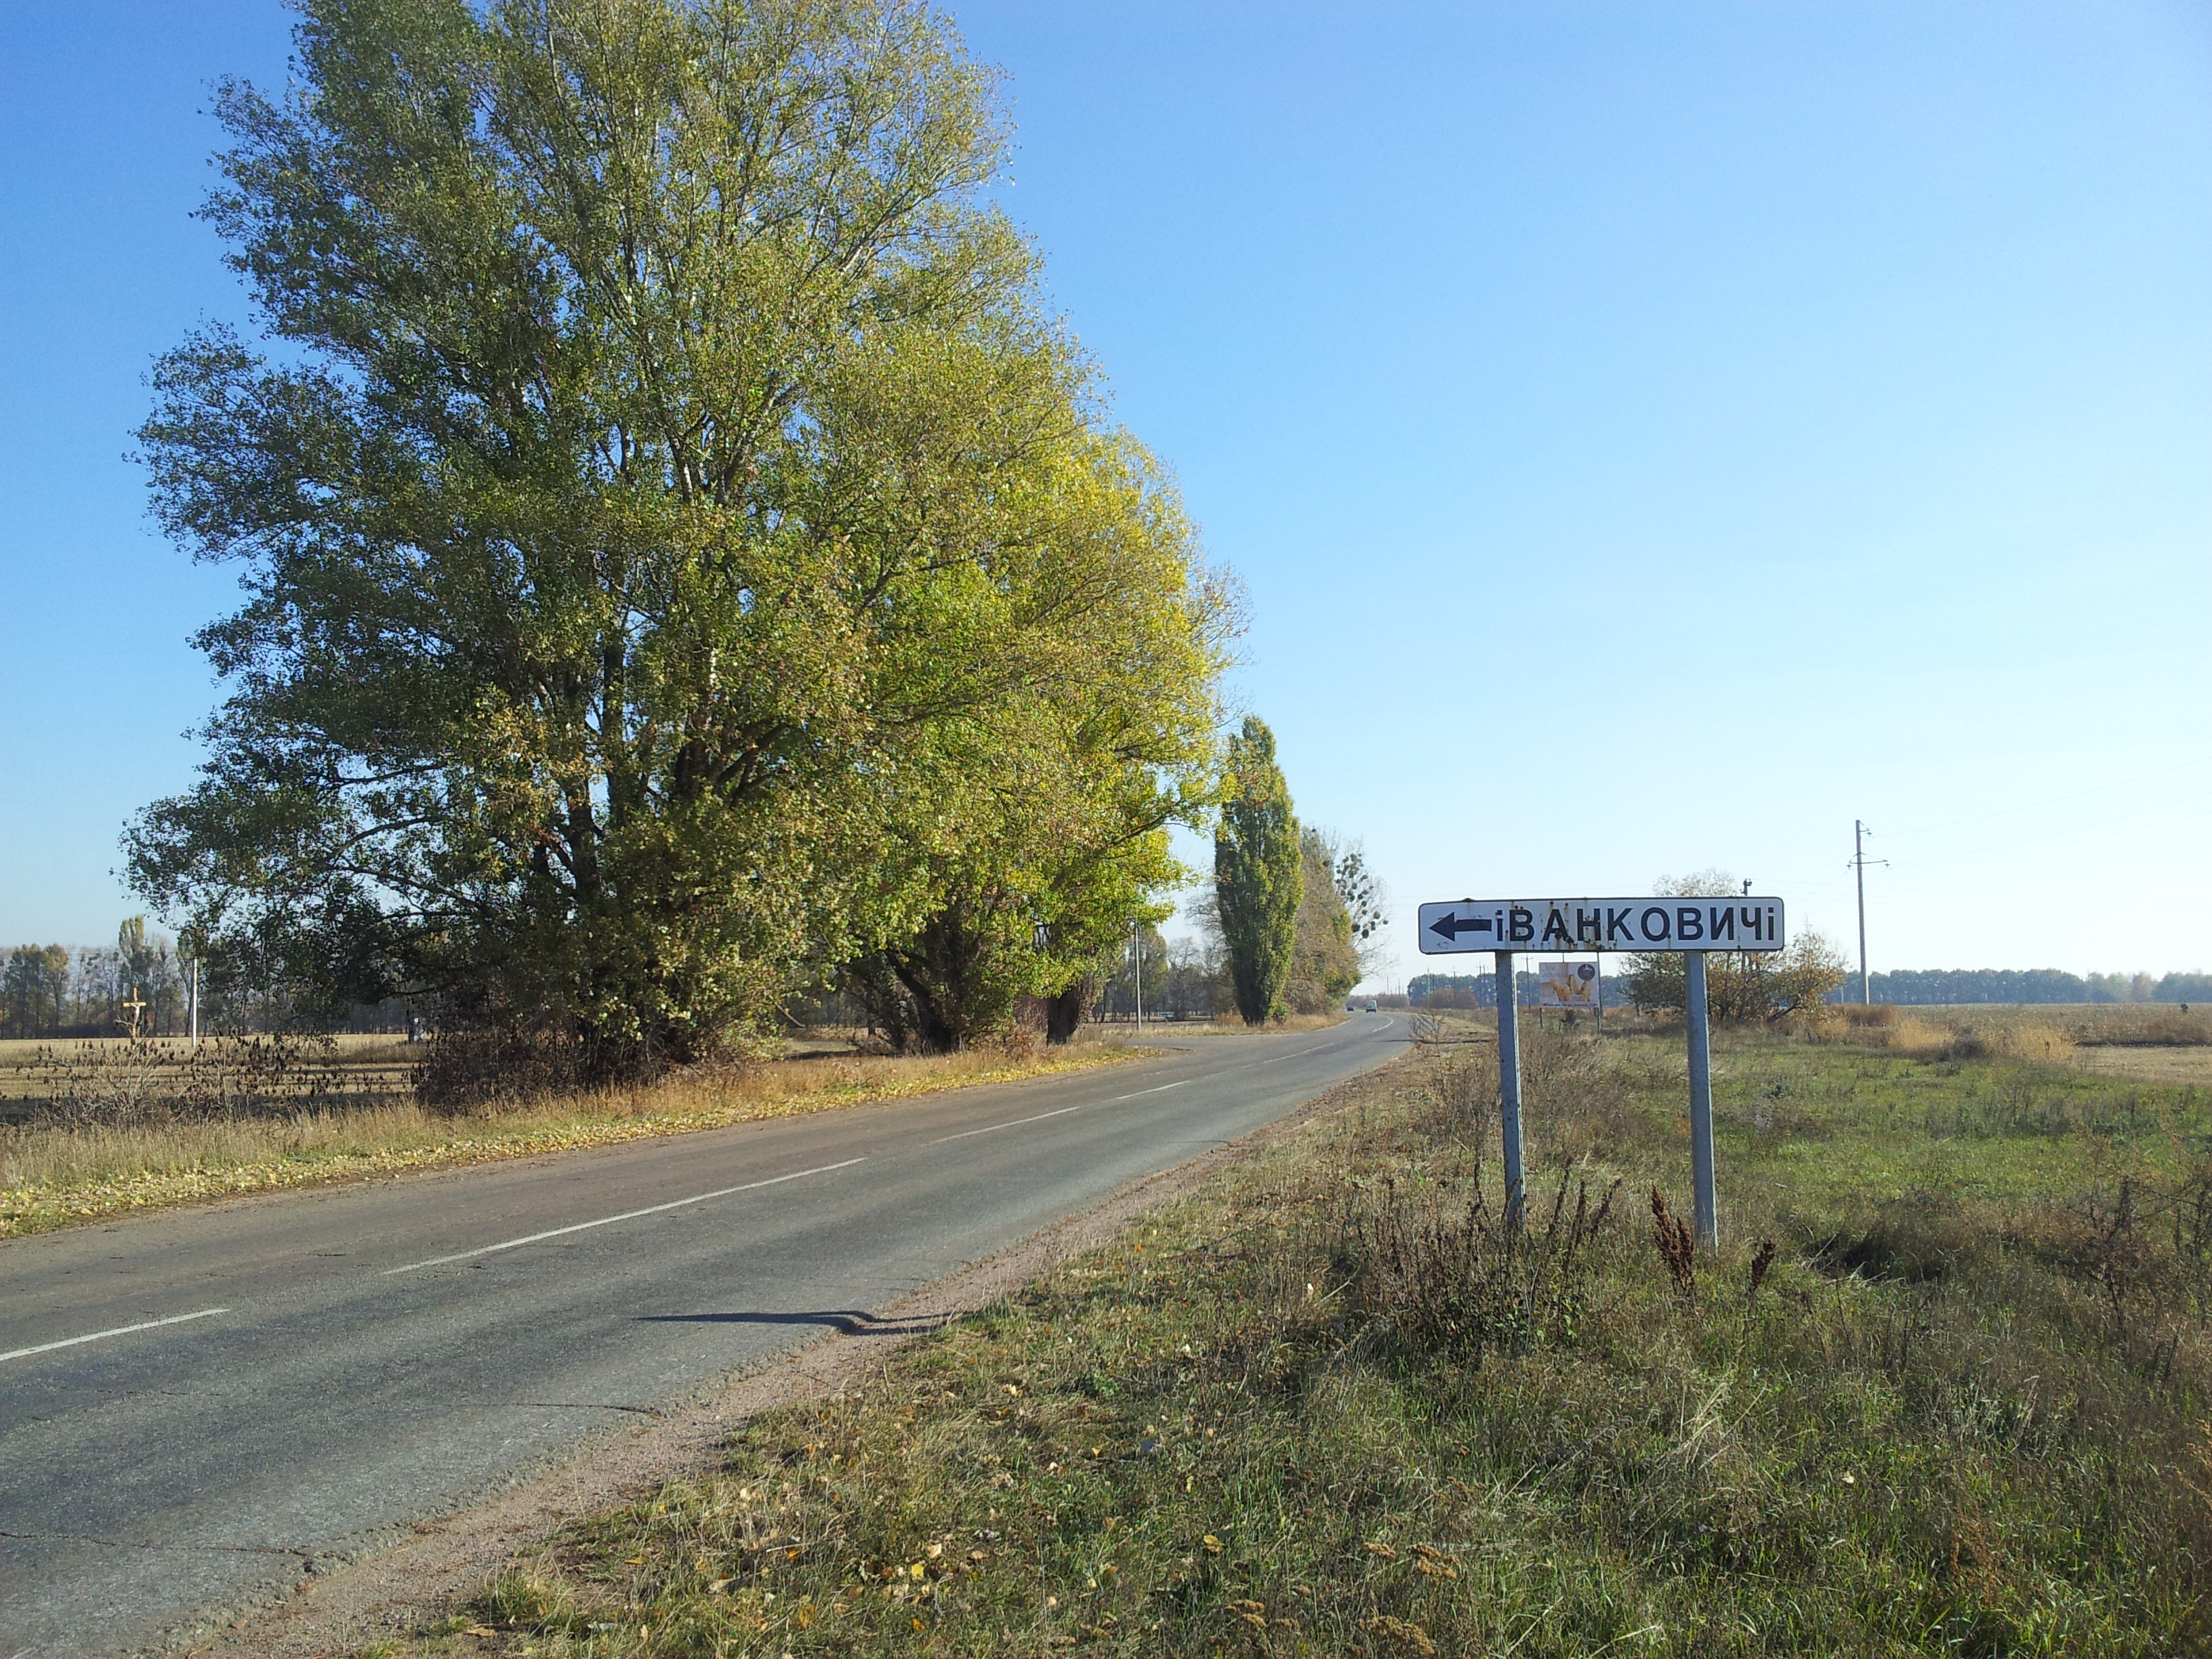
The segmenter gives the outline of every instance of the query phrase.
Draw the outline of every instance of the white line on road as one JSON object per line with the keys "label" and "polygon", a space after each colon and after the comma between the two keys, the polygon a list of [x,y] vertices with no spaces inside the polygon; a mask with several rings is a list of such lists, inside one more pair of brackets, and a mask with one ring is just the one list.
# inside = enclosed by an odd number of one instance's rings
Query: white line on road
{"label": "white line on road", "polygon": [[1307,1049],[1295,1051],[1251,1063],[1253,1068],[1264,1066],[1321,1052],[1329,1051],[1342,1045],[1338,1043],[1320,1044]]}
{"label": "white line on road", "polygon": [[836,1163],[720,1189],[589,1221],[554,1229],[483,1247],[384,1270],[386,1277],[514,1249],[568,1234],[660,1212],[845,1168],[866,1160],[862,1156]]}
{"label": "white line on road", "polygon": [[0,1353],[0,1363],[63,1348],[149,1329],[201,1319],[231,1311],[226,1307],[216,1307],[100,1331]]}
{"label": "white line on road", "polygon": [[1085,1103],[1024,1118],[995,1124],[939,1138],[929,1144],[935,1145],[992,1132],[1000,1129],[1036,1122],[1085,1109],[1090,1104],[1108,1104],[1184,1086],[1193,1079],[1183,1080],[1116,1097],[1100,1103]]}

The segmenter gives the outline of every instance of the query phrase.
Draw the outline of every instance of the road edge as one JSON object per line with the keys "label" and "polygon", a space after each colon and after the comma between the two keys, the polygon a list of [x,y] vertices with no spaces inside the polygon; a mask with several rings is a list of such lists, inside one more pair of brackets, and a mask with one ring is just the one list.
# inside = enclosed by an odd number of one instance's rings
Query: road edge
{"label": "road edge", "polygon": [[576,1521],[635,1499],[670,1480],[710,1468],[724,1440],[758,1413],[861,1385],[907,1343],[1033,1283],[1061,1262],[1106,1240],[1140,1214],[1198,1188],[1225,1168],[1301,1133],[1340,1105],[1340,1097],[1371,1083],[1375,1072],[1407,1059],[1404,1052],[1353,1074],[1249,1135],[1127,1185],[1090,1208],[1042,1229],[1012,1247],[908,1294],[860,1329],[834,1333],[733,1378],[715,1397],[641,1422],[627,1433],[480,1503],[416,1528],[416,1535],[355,1562],[310,1571],[281,1602],[234,1610],[213,1628],[204,1620],[137,1653],[211,1659],[319,1659],[414,1632],[473,1598],[501,1568]]}

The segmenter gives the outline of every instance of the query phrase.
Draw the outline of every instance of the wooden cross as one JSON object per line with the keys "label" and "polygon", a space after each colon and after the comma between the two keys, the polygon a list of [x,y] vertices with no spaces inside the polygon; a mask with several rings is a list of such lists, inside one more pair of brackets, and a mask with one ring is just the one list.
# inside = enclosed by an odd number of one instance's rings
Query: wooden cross
{"label": "wooden cross", "polygon": [[135,986],[131,990],[131,996],[120,1005],[130,1015],[129,1022],[130,1035],[135,1038],[137,1034],[140,1015],[148,1005],[138,996]]}

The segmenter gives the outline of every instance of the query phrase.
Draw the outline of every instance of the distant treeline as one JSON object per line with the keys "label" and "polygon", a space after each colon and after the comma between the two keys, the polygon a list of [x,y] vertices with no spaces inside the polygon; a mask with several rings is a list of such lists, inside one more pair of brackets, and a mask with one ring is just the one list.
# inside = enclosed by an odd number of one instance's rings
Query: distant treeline
{"label": "distant treeline", "polygon": [[[1468,975],[1431,974],[1415,976],[1407,983],[1407,997],[1411,1007],[1460,1008],[1496,1007],[1497,1000],[1496,975],[1489,973]],[[1602,981],[1602,1003],[1607,1008],[1628,1006],[1625,976],[1608,969]],[[1516,1006],[1537,1006],[1539,975],[1534,971],[1516,972]]]}
{"label": "distant treeline", "polygon": [[7,951],[0,970],[0,1036],[16,1038],[112,1035],[133,1030],[152,1036],[181,1031],[185,1014],[184,969],[169,939],[148,930],[143,915],[123,924],[115,946],[20,945]]}
{"label": "distant treeline", "polygon": [[[2053,969],[2017,970],[1900,970],[1871,975],[1872,1000],[1906,1005],[2203,1003],[2212,1004],[2212,973],[2186,973],[2079,975]],[[1495,975],[1426,974],[1411,979],[1406,992],[1413,1007],[1495,1007]],[[1627,1005],[1626,961],[1607,972],[1603,1000],[1607,1008]],[[1517,973],[1520,1006],[1535,1006],[1537,977],[1534,972]],[[1860,994],[1856,975],[1828,1000],[1837,1002],[1856,1002]]]}
{"label": "distant treeline", "polygon": [[[167,936],[149,928],[143,915],[122,923],[114,947],[22,945],[0,952],[0,1038],[37,1039],[183,1035],[188,1028],[190,961]],[[283,997],[234,986],[227,991],[204,986],[199,1023],[201,1032],[268,1030],[297,1024]],[[408,1030],[409,1010],[402,1000],[352,1006],[339,1028],[359,1032]]]}
{"label": "distant treeline", "polygon": [[[2169,973],[2159,978],[2143,973],[2079,975],[2054,969],[2014,970],[1986,969],[1976,970],[1923,969],[1873,973],[1870,976],[1870,1000],[1902,1005],[2212,1003],[2212,973]],[[1860,997],[1856,974],[1830,1000],[1855,1003]]]}

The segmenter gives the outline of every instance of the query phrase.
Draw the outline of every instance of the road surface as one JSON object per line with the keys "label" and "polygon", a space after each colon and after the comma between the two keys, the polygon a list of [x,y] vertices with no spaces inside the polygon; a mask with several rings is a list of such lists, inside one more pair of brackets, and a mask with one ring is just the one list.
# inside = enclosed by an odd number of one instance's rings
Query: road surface
{"label": "road surface", "polygon": [[154,1644],[182,1624],[289,1586],[313,1560],[346,1558],[584,1449],[640,1412],[702,1397],[731,1376],[1006,1247],[1133,1181],[1243,1136],[1404,1046],[1404,1019],[1370,1015],[1319,1032],[1199,1039],[1155,1060],[580,1152],[188,1210],[0,1244],[0,1659],[59,1659]]}

